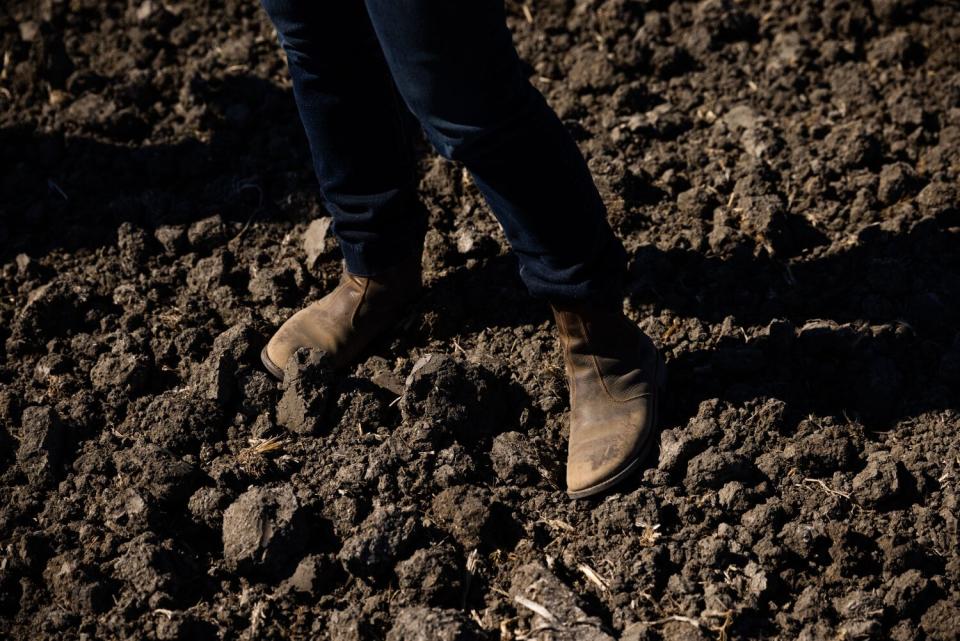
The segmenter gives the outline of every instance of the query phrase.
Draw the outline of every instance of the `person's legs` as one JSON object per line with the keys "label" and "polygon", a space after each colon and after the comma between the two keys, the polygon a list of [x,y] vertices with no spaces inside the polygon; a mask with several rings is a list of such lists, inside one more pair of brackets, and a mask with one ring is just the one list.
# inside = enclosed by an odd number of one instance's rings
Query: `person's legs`
{"label": "person's legs", "polygon": [[399,91],[441,153],[466,165],[500,222],[521,263],[521,276],[533,294],[547,298],[553,305],[569,383],[571,411],[567,472],[568,494],[575,499],[604,491],[638,469],[654,441],[658,388],[662,378],[662,361],[652,341],[624,316],[619,292],[626,262],[623,247],[607,224],[604,207],[583,159],[571,137],[539,93],[527,82],[505,25],[502,0],[364,0]]}
{"label": "person's legs", "polygon": [[420,253],[425,229],[425,212],[416,195],[415,161],[404,119],[410,117],[396,91],[362,0],[341,0],[334,2],[295,0],[261,0],[274,25],[287,56],[296,102],[310,145],[316,174],[325,200],[333,218],[333,230],[339,242],[349,272],[362,276],[374,275]]}
{"label": "person's legs", "polygon": [[362,0],[263,0],[263,5],[274,24],[287,55],[296,101],[309,141],[320,186],[334,221],[333,228],[344,256],[345,272],[337,288],[287,319],[268,342],[260,357],[268,371],[282,380],[285,366],[300,347],[326,352],[329,364],[338,367],[349,364],[370,342],[400,319],[407,302],[418,294],[421,283],[421,256],[426,214],[416,195],[415,159],[403,119],[413,119],[400,100]]}
{"label": "person's legs", "polygon": [[[578,148],[543,99],[525,79],[504,20],[502,0],[365,0],[377,36],[399,91],[441,153],[466,165],[499,219],[521,263],[521,275],[531,292],[549,299],[553,305],[570,386],[571,418],[567,471],[568,493],[576,499],[603,491],[636,470],[652,444],[662,362],[653,343],[624,315],[618,302],[626,254],[606,222],[604,208]],[[357,223],[377,241],[384,241],[381,225],[370,230],[371,221],[398,223],[400,208],[384,216],[381,206],[407,191],[394,180],[382,181],[387,190],[369,190],[367,170],[376,178],[396,177],[388,164],[364,163],[364,152],[377,152],[382,138],[401,129],[397,122],[376,137],[356,131],[357,124],[377,115],[373,111],[356,118],[357,98],[378,90],[364,85],[381,81],[342,51],[368,56],[369,47],[357,48],[358,33],[343,37],[346,24],[312,28],[292,0],[265,0],[281,6],[296,18],[287,24],[275,16],[290,58],[297,100],[312,143],[323,188],[334,196],[340,235]],[[262,352],[266,368],[282,378],[284,363],[302,346],[326,351],[335,366],[348,364],[370,340],[397,319],[407,293],[420,283],[419,262],[402,261],[370,279],[348,274],[334,292],[289,318]],[[327,35],[344,46],[325,58]],[[385,158],[409,169],[408,157],[398,153]],[[353,138],[370,144],[359,149],[350,148]],[[380,244],[374,256],[381,258],[390,248]],[[366,242],[360,242],[356,260],[363,259]]]}
{"label": "person's legs", "polygon": [[626,256],[621,244],[607,224],[604,206],[576,144],[539,92],[528,83],[506,26],[502,0],[365,0],[373,25],[401,95],[441,154],[465,164],[500,222],[520,262],[522,278],[532,294],[557,302],[600,303],[619,307]]}

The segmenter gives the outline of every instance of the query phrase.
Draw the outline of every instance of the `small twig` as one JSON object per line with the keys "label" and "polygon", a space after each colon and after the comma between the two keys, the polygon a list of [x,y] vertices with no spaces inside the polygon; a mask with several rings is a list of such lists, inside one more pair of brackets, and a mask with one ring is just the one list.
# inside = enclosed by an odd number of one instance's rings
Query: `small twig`
{"label": "small twig", "polygon": [[514,596],[514,601],[535,613],[548,621],[556,621],[556,617],[548,610],[543,606],[520,595]]}
{"label": "small twig", "polygon": [[823,480],[810,478],[804,478],[803,481],[805,483],[818,485],[822,489],[829,495],[839,496],[848,500],[852,497],[850,494],[829,487]]}
{"label": "small twig", "polygon": [[723,618],[723,622],[718,626],[711,626],[710,629],[718,633],[718,641],[728,641],[727,629],[732,625],[734,610],[727,610],[722,612],[703,612],[704,616],[713,617],[718,617]]}
{"label": "small twig", "polygon": [[57,194],[65,201],[69,201],[69,198],[62,188],[55,183],[52,178],[48,178],[47,183],[49,189]]}
{"label": "small twig", "polygon": [[657,620],[640,622],[643,624],[648,625],[662,625],[672,621],[676,621],[686,623],[698,628],[703,627],[699,620],[680,615],[670,615]]}
{"label": "small twig", "polygon": [[245,448],[238,453],[237,458],[239,461],[244,462],[255,456],[263,456],[268,453],[277,451],[281,449],[285,443],[284,439],[280,437],[272,437],[265,439],[249,439],[250,447]]}
{"label": "small twig", "polygon": [[464,583],[464,588],[461,601],[461,608],[465,609],[471,587],[471,585],[478,560],[479,554],[476,548],[469,553],[466,563],[466,573]]}
{"label": "small twig", "polygon": [[231,243],[241,238],[251,225],[253,221],[256,217],[260,210],[258,209],[252,213],[238,233],[232,238],[230,240]]}
{"label": "small twig", "polygon": [[483,629],[484,627],[483,622],[476,609],[471,609],[470,612],[471,617],[477,624],[479,628]]}
{"label": "small twig", "polygon": [[608,583],[594,571],[591,567],[584,563],[581,563],[578,568],[586,577],[589,580],[599,587],[601,591],[608,591],[609,587]]}

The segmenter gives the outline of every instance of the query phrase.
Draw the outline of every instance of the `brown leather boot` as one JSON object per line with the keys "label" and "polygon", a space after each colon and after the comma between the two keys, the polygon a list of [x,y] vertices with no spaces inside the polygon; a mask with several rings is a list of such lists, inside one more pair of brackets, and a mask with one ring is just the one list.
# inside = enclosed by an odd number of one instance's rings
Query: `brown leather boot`
{"label": "brown leather boot", "polygon": [[576,309],[553,306],[554,313],[563,350],[570,394],[571,417],[567,469],[568,496],[575,499],[597,494],[620,482],[638,468],[653,444],[659,391],[665,379],[664,363],[652,340],[618,310]]}
{"label": "brown leather boot", "polygon": [[302,347],[324,350],[337,368],[347,365],[377,336],[400,320],[405,305],[418,294],[422,286],[420,255],[415,258],[375,276],[366,277],[351,274],[344,268],[339,285],[329,294],[294,314],[275,333],[261,353],[263,364],[270,373],[279,379],[283,380],[283,368],[289,357]]}

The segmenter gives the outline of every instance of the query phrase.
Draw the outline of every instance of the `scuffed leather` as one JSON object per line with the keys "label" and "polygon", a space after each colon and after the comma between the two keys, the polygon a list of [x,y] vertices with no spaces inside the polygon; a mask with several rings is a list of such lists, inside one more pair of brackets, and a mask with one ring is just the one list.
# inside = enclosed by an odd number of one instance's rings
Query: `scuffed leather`
{"label": "scuffed leather", "polygon": [[370,342],[386,329],[400,320],[404,307],[421,290],[421,271],[419,258],[372,277],[357,276],[344,270],[339,285],[327,295],[294,314],[280,327],[267,344],[265,354],[281,370],[289,358],[301,347],[320,349],[327,353],[335,367],[342,367],[352,362]]}
{"label": "scuffed leather", "polygon": [[568,492],[578,492],[603,483],[632,463],[647,444],[654,427],[654,403],[661,364],[654,344],[641,330],[620,312],[553,308],[563,351],[570,394],[571,419],[567,466]]}

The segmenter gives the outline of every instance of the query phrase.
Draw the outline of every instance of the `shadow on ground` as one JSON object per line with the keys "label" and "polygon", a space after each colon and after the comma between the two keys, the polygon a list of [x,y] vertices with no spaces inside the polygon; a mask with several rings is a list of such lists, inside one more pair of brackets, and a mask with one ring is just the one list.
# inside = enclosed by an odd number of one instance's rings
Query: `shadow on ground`
{"label": "shadow on ground", "polygon": [[155,132],[128,132],[112,121],[99,123],[93,116],[74,127],[63,127],[54,133],[41,133],[33,122],[0,130],[0,240],[0,263],[22,253],[37,259],[55,249],[95,248],[116,242],[116,229],[125,221],[150,230],[162,225],[188,223],[216,213],[228,220],[247,221],[254,215],[268,220],[279,215],[271,197],[280,198],[294,191],[310,192],[313,182],[307,145],[290,94],[272,83],[252,76],[230,76],[193,89],[202,98],[202,119],[214,133],[206,140],[194,136],[185,140],[175,124],[166,135],[180,140],[170,144],[143,144],[144,135],[152,141],[165,137]]}

